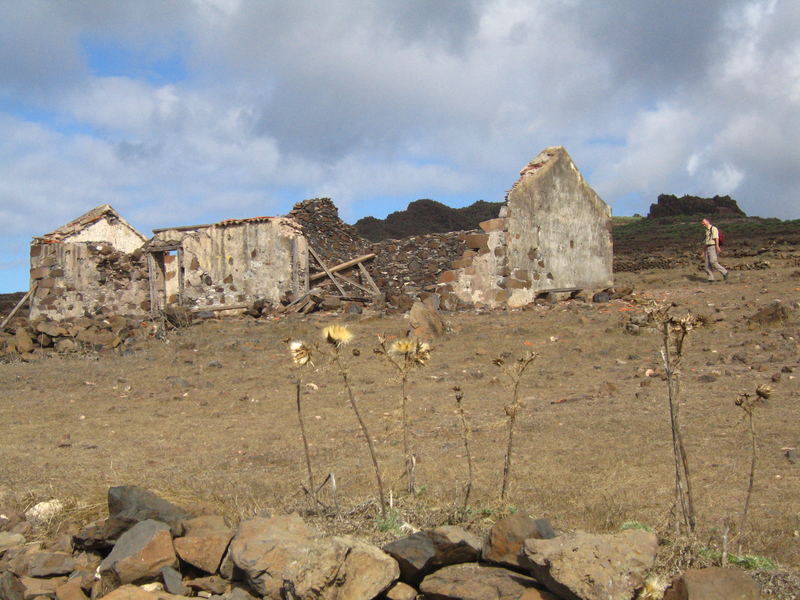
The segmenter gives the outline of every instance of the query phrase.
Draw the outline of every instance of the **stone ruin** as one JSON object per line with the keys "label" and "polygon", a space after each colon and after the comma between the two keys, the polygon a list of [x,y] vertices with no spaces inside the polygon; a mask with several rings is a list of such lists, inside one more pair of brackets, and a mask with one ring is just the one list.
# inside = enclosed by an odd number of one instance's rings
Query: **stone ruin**
{"label": "stone ruin", "polygon": [[[563,147],[546,148],[522,170],[519,179],[507,194],[497,217],[480,223],[481,230],[429,234],[371,242],[339,218],[337,209],[329,197],[299,201],[286,216],[226,220],[219,223],[156,229],[149,241],[108,205],[102,205],[47,235],[35,237],[31,243],[30,320],[22,322],[28,333],[5,345],[19,350],[45,342],[55,347],[63,336],[49,335],[56,328],[38,323],[68,320],[66,331],[73,331],[76,319],[91,319],[96,332],[114,330],[115,341],[126,327],[107,328],[108,316],[127,317],[132,327],[164,314],[179,313],[186,322],[198,316],[246,312],[255,317],[274,312],[308,312],[316,309],[361,311],[366,304],[388,311],[407,311],[416,300],[427,300],[436,309],[521,307],[546,294],[569,294],[607,288],[613,284],[610,209],[586,182]],[[75,342],[75,332],[65,335]],[[98,345],[94,335],[89,345]],[[0,331],[10,322],[6,317]]]}

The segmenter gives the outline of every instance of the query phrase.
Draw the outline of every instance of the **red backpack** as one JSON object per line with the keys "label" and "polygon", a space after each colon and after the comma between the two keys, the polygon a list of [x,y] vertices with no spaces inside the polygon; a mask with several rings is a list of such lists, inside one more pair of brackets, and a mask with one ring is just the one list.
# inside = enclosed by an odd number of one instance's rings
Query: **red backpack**
{"label": "red backpack", "polygon": [[726,238],[724,233],[723,232],[723,231],[718,228],[717,227],[718,235],[718,242],[720,246],[724,246]]}

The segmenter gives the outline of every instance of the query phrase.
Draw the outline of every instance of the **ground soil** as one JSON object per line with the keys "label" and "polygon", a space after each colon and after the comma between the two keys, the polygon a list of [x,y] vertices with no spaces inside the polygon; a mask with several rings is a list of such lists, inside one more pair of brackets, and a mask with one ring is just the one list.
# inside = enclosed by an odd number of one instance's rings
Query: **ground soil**
{"label": "ground soil", "polygon": [[[449,332],[434,341],[429,365],[411,373],[408,405],[413,449],[418,458],[417,495],[405,493],[398,377],[384,356],[375,353],[378,334],[404,337],[409,323],[403,315],[317,313],[301,317],[213,320],[169,333],[166,340],[144,339],[123,355],[109,354],[45,358],[37,362],[0,364],[0,505],[21,507],[53,497],[67,500],[76,521],[102,515],[109,485],[140,484],[184,503],[200,501],[235,519],[258,513],[306,509],[302,486],[307,480],[295,400],[295,381],[301,380],[302,403],[316,481],[334,472],[340,515],[315,517],[322,529],[353,532],[376,541],[400,534],[391,528],[404,520],[418,527],[451,521],[481,531],[500,515],[516,509],[550,519],[556,528],[612,531],[632,520],[648,525],[668,537],[674,492],[674,468],[665,381],[660,378],[659,337],[652,331],[628,334],[624,325],[652,299],[673,304],[673,314],[697,313],[709,322],[690,334],[682,371],[681,414],[697,505],[700,547],[718,548],[727,522],[736,535],[748,485],[752,443],[743,411],[735,405],[737,395],[767,383],[775,390],[767,404],[755,409],[758,455],[750,511],[744,532],[731,549],[772,558],[786,569],[800,569],[800,465],[786,456],[800,445],[800,314],[793,308],[788,320],[764,325],[749,324],[748,317],[776,300],[791,308],[800,296],[800,248],[792,240],[772,244],[759,255],[769,268],[747,270],[753,256],[721,259],[734,269],[727,283],[708,284],[696,264],[685,268],[617,274],[616,286],[635,290],[625,299],[598,304],[577,299],[504,312],[445,313]],[[293,369],[285,341],[298,338],[324,346],[318,331],[332,322],[345,322],[356,336],[344,351],[349,377],[376,448],[387,491],[396,510],[387,522],[376,518],[374,475],[367,449],[337,372],[321,348],[310,367]],[[492,360],[503,354],[509,362],[531,350],[539,354],[522,379],[509,494],[505,503],[499,499],[507,432],[508,379]],[[471,430],[470,445],[475,474],[468,511],[461,510],[468,467],[452,388],[460,386]],[[333,505],[329,485],[320,498]]]}

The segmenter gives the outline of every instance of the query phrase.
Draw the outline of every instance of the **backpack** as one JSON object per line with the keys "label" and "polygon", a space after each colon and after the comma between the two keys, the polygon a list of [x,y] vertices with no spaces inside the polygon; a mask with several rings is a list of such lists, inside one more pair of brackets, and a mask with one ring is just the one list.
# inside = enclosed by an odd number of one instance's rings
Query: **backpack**
{"label": "backpack", "polygon": [[723,231],[718,228],[717,227],[718,235],[718,241],[720,246],[724,246],[726,238],[724,233],[723,232]]}

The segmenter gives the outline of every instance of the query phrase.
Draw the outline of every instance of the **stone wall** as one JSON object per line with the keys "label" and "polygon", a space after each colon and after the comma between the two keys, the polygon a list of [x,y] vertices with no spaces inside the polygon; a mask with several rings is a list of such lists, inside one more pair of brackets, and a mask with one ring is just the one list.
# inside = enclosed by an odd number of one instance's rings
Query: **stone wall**
{"label": "stone wall", "polygon": [[33,319],[40,316],[61,319],[103,314],[142,315],[149,312],[149,284],[145,258],[140,250],[128,253],[116,249],[108,242],[75,242],[67,243],[39,241],[31,245],[31,287],[35,286],[30,315]]}
{"label": "stone wall", "polygon": [[441,292],[446,295],[453,294],[465,303],[495,307],[503,305],[518,307],[532,302],[538,294],[552,290],[605,288],[613,284],[612,261],[611,210],[585,181],[564,148],[552,147],[544,150],[520,172],[520,177],[508,194],[498,217],[481,223],[482,233],[464,236],[467,248],[462,257],[440,276]]}
{"label": "stone wall", "polygon": [[160,307],[178,302],[184,306],[201,308],[205,307],[240,306],[260,299],[277,304],[288,290],[298,294],[308,289],[308,262],[307,243],[298,224],[291,219],[283,218],[260,217],[251,219],[233,220],[193,228],[157,229],[154,238],[148,243],[147,250],[152,255],[155,276],[154,283]]}

